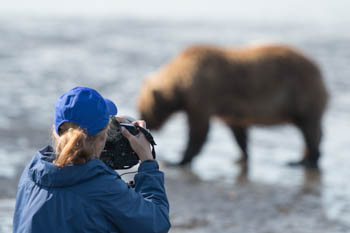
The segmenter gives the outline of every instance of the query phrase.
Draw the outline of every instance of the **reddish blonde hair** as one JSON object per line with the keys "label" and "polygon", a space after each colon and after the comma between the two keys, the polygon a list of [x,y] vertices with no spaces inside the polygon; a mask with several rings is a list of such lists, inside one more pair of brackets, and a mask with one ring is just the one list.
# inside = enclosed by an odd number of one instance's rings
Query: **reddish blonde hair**
{"label": "reddish blonde hair", "polygon": [[53,128],[53,130],[55,150],[56,154],[56,158],[53,162],[57,167],[63,167],[69,164],[81,164],[86,162],[94,157],[99,157],[98,144],[100,141],[104,139],[106,132],[105,130],[107,127],[95,135],[89,136],[77,125],[71,122],[64,122],[59,128],[60,137]]}

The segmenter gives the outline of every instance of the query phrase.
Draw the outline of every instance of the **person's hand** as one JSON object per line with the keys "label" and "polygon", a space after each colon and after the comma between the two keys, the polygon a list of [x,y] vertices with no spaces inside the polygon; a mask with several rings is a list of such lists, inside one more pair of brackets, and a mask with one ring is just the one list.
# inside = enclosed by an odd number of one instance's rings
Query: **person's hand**
{"label": "person's hand", "polygon": [[[123,136],[127,138],[129,141],[132,148],[137,154],[142,162],[146,160],[154,160],[151,150],[150,144],[142,132],[140,131],[138,135],[135,136],[131,134],[128,130],[123,127],[122,128],[122,132]],[[145,121],[139,120],[140,121],[136,121],[132,122],[132,124],[137,125],[141,127],[146,128],[146,124]]]}

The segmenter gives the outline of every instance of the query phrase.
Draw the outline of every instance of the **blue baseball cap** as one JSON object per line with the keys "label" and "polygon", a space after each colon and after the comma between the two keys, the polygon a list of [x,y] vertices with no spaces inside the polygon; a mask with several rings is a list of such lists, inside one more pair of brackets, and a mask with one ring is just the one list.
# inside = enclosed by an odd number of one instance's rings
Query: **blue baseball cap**
{"label": "blue baseball cap", "polygon": [[90,88],[84,87],[76,87],[62,94],[58,99],[56,103],[55,108],[54,123],[56,132],[59,136],[59,128],[62,123],[67,122],[72,122],[78,125],[86,132],[88,136],[94,135],[101,131],[106,126],[109,121],[110,115],[116,115],[118,111],[116,106],[111,100],[104,98],[95,90]]}

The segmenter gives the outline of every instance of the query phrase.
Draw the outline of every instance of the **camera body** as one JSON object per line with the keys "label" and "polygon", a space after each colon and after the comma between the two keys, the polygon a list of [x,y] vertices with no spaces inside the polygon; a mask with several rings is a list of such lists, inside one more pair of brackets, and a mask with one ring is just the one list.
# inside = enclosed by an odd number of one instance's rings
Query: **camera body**
{"label": "camera body", "polygon": [[152,152],[154,158],[155,158],[154,145],[156,145],[150,131],[139,126],[136,126],[130,123],[121,123],[115,118],[117,117],[112,117],[109,129],[107,133],[107,138],[106,143],[104,149],[101,154],[100,159],[113,169],[118,170],[124,169],[128,169],[138,164],[140,160],[137,154],[133,151],[127,138],[122,135],[121,127],[125,127],[131,134],[135,136],[142,132],[150,143],[153,149]]}

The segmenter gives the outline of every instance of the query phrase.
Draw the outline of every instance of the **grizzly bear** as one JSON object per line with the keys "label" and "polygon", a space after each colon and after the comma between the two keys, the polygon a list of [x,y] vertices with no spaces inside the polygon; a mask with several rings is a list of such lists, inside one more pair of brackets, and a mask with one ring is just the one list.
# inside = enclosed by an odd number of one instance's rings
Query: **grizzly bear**
{"label": "grizzly bear", "polygon": [[159,129],[172,113],[183,111],[187,114],[189,130],[187,146],[182,159],[179,165],[188,164],[200,151],[207,137],[211,118],[214,116],[222,120],[231,130],[242,152],[241,162],[246,163],[248,158],[247,142],[248,138],[247,132],[249,127],[255,125],[267,126],[285,123],[291,123],[301,131],[306,147],[305,152],[301,160],[289,163],[292,165],[299,165],[309,168],[317,168],[320,155],[319,149],[321,138],[321,120],[327,104],[328,94],[320,70],[314,62],[297,50],[283,45],[264,45],[242,48],[221,48],[208,45],[201,45],[188,48],[175,57],[172,61],[146,80],[139,94],[138,110],[150,129]]}

